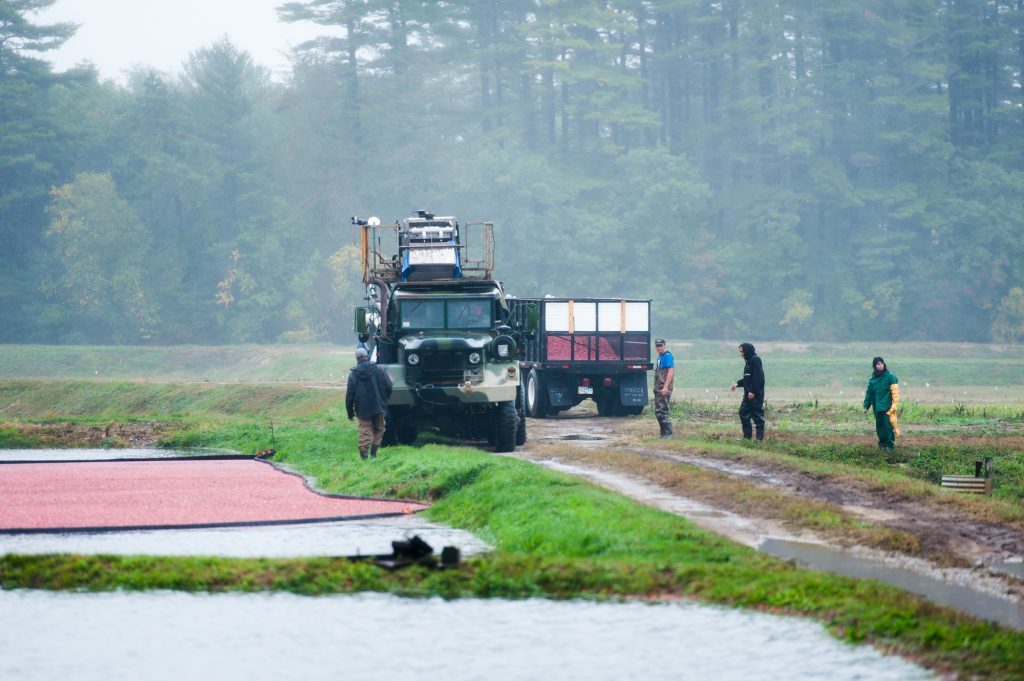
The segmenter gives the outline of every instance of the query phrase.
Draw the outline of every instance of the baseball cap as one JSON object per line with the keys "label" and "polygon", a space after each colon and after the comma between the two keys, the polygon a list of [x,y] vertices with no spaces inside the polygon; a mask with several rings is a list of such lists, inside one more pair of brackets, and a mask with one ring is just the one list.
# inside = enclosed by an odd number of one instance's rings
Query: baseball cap
{"label": "baseball cap", "polygon": [[663,338],[657,338],[655,341],[655,345],[665,345],[666,343],[665,339]]}

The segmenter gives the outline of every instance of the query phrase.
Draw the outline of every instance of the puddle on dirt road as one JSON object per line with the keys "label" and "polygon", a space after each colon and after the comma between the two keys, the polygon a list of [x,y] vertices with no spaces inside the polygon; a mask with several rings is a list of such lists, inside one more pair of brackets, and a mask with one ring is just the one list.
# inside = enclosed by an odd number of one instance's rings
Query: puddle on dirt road
{"label": "puddle on dirt road", "polygon": [[167,449],[145,448],[84,448],[82,449],[12,449],[0,450],[0,464],[18,462],[46,463],[51,462],[137,460],[196,458],[228,458],[251,459],[252,455],[244,455],[229,450],[207,449]]}
{"label": "puddle on dirt road", "polygon": [[1024,580],[1024,561],[1019,560],[1012,562],[1009,561],[992,565],[990,569],[995,572],[1007,574]]}
{"label": "puddle on dirt road", "polygon": [[457,546],[464,556],[487,551],[492,548],[469,532],[433,523],[415,515],[381,519],[268,526],[201,529],[179,529],[26,534],[0,534],[0,553],[21,554],[58,553],[179,556],[184,555],[234,557],[267,557],[271,558],[383,554],[392,552],[391,542],[418,535],[439,554],[443,546]]}
{"label": "puddle on dirt road", "polygon": [[1017,630],[1024,630],[1024,604],[1014,603],[966,586],[931,577],[909,569],[894,566],[875,560],[819,545],[768,538],[760,545],[759,549],[776,557],[793,560],[810,568],[852,577],[874,579],[925,597],[929,600]]}
{"label": "puddle on dirt road", "polygon": [[27,681],[72,678],[82,681],[112,681],[143,678],[157,681],[204,678],[260,680],[290,678],[334,680],[340,678],[497,679],[511,681],[550,678],[585,681],[611,679],[744,681],[754,678],[914,681],[935,678],[927,670],[866,646],[851,646],[828,636],[819,624],[799,619],[692,604],[595,603],[586,601],[405,599],[383,594],[305,597],[290,594],[74,593],[31,591],[0,592],[0,678]]}

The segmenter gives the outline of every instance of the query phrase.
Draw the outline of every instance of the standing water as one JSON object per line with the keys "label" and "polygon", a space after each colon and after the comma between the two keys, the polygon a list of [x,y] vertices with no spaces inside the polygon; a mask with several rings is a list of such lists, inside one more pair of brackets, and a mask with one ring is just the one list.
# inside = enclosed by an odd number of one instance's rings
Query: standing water
{"label": "standing water", "polygon": [[927,670],[864,646],[852,647],[828,636],[821,626],[809,621],[693,604],[617,604],[588,602],[410,599],[378,594],[310,598],[290,594],[70,593],[0,590],[0,677],[8,681],[71,678],[81,681],[216,679],[433,679],[460,680],[469,679],[597,681],[607,679],[746,681],[750,679],[919,680],[933,678]]}

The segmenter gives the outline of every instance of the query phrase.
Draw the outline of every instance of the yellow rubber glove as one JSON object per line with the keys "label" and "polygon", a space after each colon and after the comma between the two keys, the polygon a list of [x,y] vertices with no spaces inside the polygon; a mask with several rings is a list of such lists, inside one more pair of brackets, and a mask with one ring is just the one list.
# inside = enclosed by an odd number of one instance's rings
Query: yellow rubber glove
{"label": "yellow rubber glove", "polygon": [[899,385],[897,384],[890,385],[890,390],[892,398],[892,403],[890,408],[887,412],[888,417],[893,428],[895,437],[900,437],[900,431],[898,426],[897,411],[900,399]]}

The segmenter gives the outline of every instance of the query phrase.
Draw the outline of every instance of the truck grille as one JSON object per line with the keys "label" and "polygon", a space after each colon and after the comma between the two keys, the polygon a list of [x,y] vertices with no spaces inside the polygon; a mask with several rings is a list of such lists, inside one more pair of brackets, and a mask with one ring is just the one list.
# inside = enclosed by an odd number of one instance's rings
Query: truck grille
{"label": "truck grille", "polygon": [[457,351],[437,351],[423,355],[420,368],[420,383],[458,383],[463,381],[465,366],[465,353]]}

